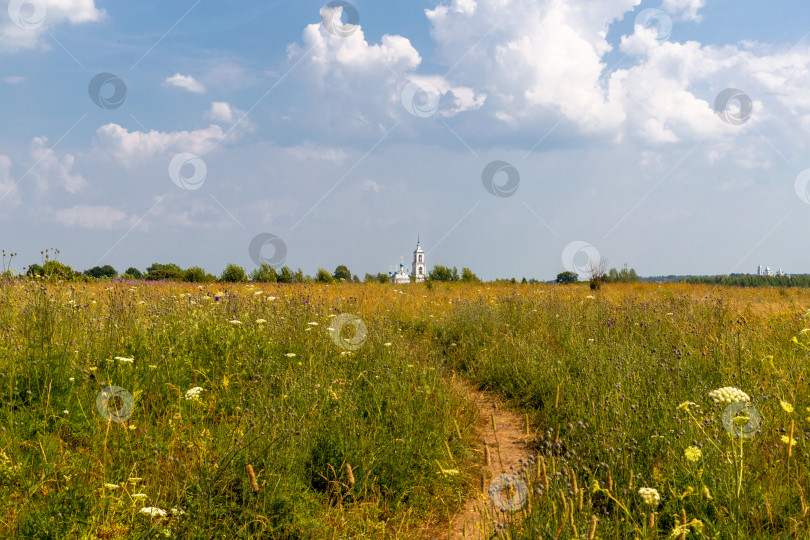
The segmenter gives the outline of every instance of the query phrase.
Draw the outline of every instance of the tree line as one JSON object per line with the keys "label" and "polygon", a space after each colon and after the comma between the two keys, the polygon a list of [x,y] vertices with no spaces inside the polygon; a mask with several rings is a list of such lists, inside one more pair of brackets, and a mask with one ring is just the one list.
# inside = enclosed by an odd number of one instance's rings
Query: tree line
{"label": "tree line", "polygon": [[[360,283],[360,278],[352,273],[346,265],[338,265],[332,273],[320,267],[314,276],[304,274],[300,267],[294,271],[286,265],[278,269],[268,264],[262,264],[248,274],[243,267],[232,263],[228,264],[219,276],[206,272],[201,266],[194,266],[184,269],[173,263],[154,263],[143,271],[131,266],[121,274],[111,265],[95,266],[82,272],[75,270],[68,265],[56,260],[59,254],[59,249],[47,249],[42,252],[42,264],[33,264],[25,268],[24,277],[68,281],[109,280],[113,279],[155,281],[169,281],[199,283],[226,282],[234,283],[251,281],[256,282],[300,283],[316,282],[329,283],[341,281]],[[429,273],[428,279],[432,281],[450,281],[479,282],[480,280],[469,268],[463,267],[460,276],[456,267],[450,268],[437,264]],[[366,283],[388,283],[391,277],[386,273],[366,273],[362,281]],[[3,250],[3,264],[2,277],[14,277],[9,267],[16,253],[7,254]]]}

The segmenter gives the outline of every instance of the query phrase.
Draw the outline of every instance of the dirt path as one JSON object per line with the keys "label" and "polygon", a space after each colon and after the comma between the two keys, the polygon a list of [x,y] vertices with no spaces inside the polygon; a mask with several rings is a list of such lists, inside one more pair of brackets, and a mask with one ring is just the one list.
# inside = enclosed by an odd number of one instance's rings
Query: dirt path
{"label": "dirt path", "polygon": [[[489,455],[489,465],[485,465],[486,459],[483,443],[476,450],[481,467],[480,471],[484,479],[480,479],[475,487],[475,497],[469,500],[462,512],[452,517],[449,536],[450,540],[487,539],[493,536],[495,525],[500,514],[492,503],[488,494],[490,483],[502,473],[510,474],[518,471],[521,459],[526,460],[530,454],[526,444],[534,436],[528,437],[526,431],[526,419],[505,408],[502,400],[492,394],[478,390],[470,384],[456,378],[455,383],[460,391],[466,394],[475,402],[480,414],[477,423],[478,432],[486,443]],[[442,540],[448,538],[448,529],[446,523],[443,527],[431,529],[425,537],[430,540]]]}

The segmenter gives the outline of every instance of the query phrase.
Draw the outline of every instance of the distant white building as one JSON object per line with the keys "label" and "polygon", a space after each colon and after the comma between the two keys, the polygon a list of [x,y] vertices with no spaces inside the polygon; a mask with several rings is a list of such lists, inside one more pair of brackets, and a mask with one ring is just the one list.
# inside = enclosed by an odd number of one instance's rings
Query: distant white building
{"label": "distant white building", "polygon": [[757,266],[757,276],[788,276],[781,267],[774,273],[774,272],[771,268],[766,266],[764,270],[762,265]]}
{"label": "distant white building", "polygon": [[[418,237],[416,248],[413,253],[413,260],[412,269],[414,281],[418,283],[425,281],[427,275],[425,259],[425,255]],[[402,257],[399,266],[396,271],[392,271],[389,266],[389,279],[391,283],[403,284],[411,282],[411,273],[408,268],[404,264],[404,257]]]}

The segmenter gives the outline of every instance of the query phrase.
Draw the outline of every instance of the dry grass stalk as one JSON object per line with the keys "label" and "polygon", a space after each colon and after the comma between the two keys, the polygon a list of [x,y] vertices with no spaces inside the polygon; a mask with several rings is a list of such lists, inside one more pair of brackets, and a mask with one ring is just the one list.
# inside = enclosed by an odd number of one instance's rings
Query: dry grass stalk
{"label": "dry grass stalk", "polygon": [[255,474],[252,465],[248,464],[246,468],[252,488],[254,492],[258,492],[259,488]]}
{"label": "dry grass stalk", "polygon": [[345,465],[345,469],[348,483],[351,487],[355,484],[355,480],[352,469],[351,465],[347,462]]}
{"label": "dry grass stalk", "polygon": [[593,540],[596,532],[596,527],[598,519],[596,515],[592,515],[590,522],[590,526],[587,537],[587,540]]}

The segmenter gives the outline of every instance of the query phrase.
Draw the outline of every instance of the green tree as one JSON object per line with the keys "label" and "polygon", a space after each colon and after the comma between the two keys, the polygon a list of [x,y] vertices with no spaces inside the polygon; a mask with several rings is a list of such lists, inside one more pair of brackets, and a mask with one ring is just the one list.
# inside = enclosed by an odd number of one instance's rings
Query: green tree
{"label": "green tree", "polygon": [[206,273],[204,269],[198,266],[194,266],[187,269],[183,272],[183,281],[187,282],[198,283],[203,283],[211,281],[210,279],[210,275]]}
{"label": "green tree", "polygon": [[304,283],[312,280],[309,277],[304,275],[303,272],[300,267],[299,267],[295,273],[294,278],[294,282],[299,283]]}
{"label": "green tree", "polygon": [[381,272],[377,274],[377,281],[380,283],[389,283],[390,279],[388,275],[384,273]]}
{"label": "green tree", "polygon": [[134,267],[130,267],[125,271],[124,275],[130,276],[131,277],[135,279],[142,279],[143,275],[140,270]]}
{"label": "green tree", "polygon": [[285,283],[293,283],[295,280],[295,276],[292,271],[290,267],[284,265],[280,270],[278,277],[278,282]]}
{"label": "green tree", "polygon": [[360,279],[359,278],[356,274],[352,276],[352,281],[355,283],[360,283]]}
{"label": "green tree", "polygon": [[244,269],[242,267],[232,263],[229,263],[223,271],[219,279],[220,281],[232,283],[243,282],[247,282],[247,276]]}
{"label": "green tree", "polygon": [[[467,267],[463,267],[461,275],[461,281],[468,282],[480,282],[479,278]],[[525,282],[525,277],[524,280]]]}
{"label": "green tree", "polygon": [[44,276],[49,279],[68,281],[75,279],[79,274],[73,270],[70,266],[64,264],[56,260],[48,260],[42,267],[42,271]]}
{"label": "green tree", "polygon": [[150,281],[167,280],[178,281],[182,281],[184,277],[184,271],[178,265],[171,263],[165,264],[155,263],[148,267],[144,279]]}
{"label": "green tree", "polygon": [[558,274],[556,278],[556,282],[562,284],[567,284],[574,283],[578,282],[578,274],[574,272],[570,271],[565,271]]}
{"label": "green tree", "polygon": [[251,274],[250,278],[252,281],[268,283],[279,281],[279,277],[274,267],[266,263],[262,263],[260,267],[255,269]]}
{"label": "green tree", "polygon": [[322,268],[319,268],[316,277],[316,281],[322,283],[331,283],[334,281],[334,277],[326,270]]}
{"label": "green tree", "polygon": [[366,273],[363,279],[364,284],[365,283],[370,283],[377,282],[378,280],[377,276],[373,275],[369,273]]}
{"label": "green tree", "polygon": [[351,280],[352,275],[347,266],[343,265],[338,265],[335,270],[333,276],[336,281],[342,279],[347,281]]}
{"label": "green tree", "polygon": [[108,278],[109,279],[115,278],[118,274],[116,270],[110,265],[105,265],[101,267],[97,266],[92,268],[85,271],[84,274],[91,277],[98,279]]}
{"label": "green tree", "polygon": [[428,279],[436,281],[453,281],[453,270],[447,267],[440,265],[434,265],[428,275]]}

